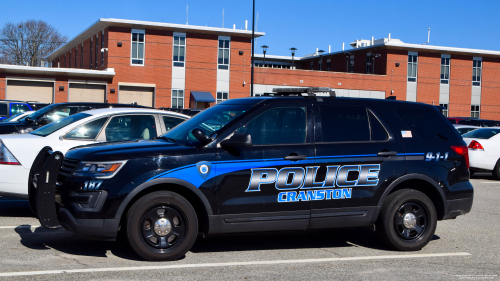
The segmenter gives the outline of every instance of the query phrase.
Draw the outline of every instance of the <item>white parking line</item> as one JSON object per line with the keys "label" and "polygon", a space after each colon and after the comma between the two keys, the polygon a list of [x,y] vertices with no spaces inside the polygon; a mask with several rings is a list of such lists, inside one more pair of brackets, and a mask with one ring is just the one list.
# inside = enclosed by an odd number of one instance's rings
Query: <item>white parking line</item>
{"label": "white parking line", "polygon": [[77,273],[110,272],[127,271],[174,269],[197,268],[223,267],[232,266],[263,265],[290,264],[307,263],[319,263],[324,262],[347,261],[370,260],[404,259],[417,258],[461,256],[468,256],[472,254],[464,252],[458,252],[456,253],[417,254],[407,255],[389,255],[373,256],[355,257],[333,258],[310,259],[288,260],[253,261],[245,262],[212,263],[192,264],[180,264],[174,265],[152,266],[125,267],[105,268],[76,269],[64,270],[33,271],[23,272],[10,272],[0,273],[0,277],[23,276],[45,275],[50,274]]}
{"label": "white parking line", "polygon": [[482,182],[480,183],[491,183],[500,184],[500,181],[484,181]]}

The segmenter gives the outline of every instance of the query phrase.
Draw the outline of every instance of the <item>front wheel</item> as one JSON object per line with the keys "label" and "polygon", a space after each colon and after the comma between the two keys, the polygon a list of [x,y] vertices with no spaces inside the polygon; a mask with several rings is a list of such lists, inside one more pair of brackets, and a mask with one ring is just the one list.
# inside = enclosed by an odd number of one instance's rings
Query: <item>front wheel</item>
{"label": "front wheel", "polygon": [[437,225],[437,214],[433,203],[426,195],[419,191],[408,189],[403,189],[390,194],[385,200],[376,224],[376,230],[382,240],[391,247],[403,251],[414,251],[419,250],[429,243],[433,236]]}
{"label": "front wheel", "polygon": [[137,201],[130,209],[127,214],[126,226],[127,238],[131,247],[137,254],[146,259],[152,261],[160,261],[175,260],[184,256],[186,252],[190,250],[196,239],[198,231],[198,223],[196,213],[191,204],[183,197],[177,193],[166,191],[157,191],[144,196]]}

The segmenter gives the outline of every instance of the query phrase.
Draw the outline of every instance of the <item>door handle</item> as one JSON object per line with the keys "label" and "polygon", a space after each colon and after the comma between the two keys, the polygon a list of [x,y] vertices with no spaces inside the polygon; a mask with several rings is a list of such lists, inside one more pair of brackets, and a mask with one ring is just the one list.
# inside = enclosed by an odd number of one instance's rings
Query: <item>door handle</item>
{"label": "door handle", "polygon": [[383,152],[378,152],[377,155],[380,156],[396,156],[397,154],[397,152],[395,151],[381,151]]}
{"label": "door handle", "polygon": [[301,160],[305,160],[308,158],[304,155],[290,155],[283,158],[286,160],[296,161]]}

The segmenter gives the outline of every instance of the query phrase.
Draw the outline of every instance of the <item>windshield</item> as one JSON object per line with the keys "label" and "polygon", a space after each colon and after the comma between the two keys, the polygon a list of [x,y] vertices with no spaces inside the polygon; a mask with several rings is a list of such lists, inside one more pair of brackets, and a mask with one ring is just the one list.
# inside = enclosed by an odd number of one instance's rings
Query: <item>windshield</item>
{"label": "windshield", "polygon": [[8,118],[3,120],[2,122],[6,122],[17,121],[18,118],[23,115],[27,115],[30,113],[23,112],[21,113],[19,113]]}
{"label": "windshield", "polygon": [[480,128],[465,134],[461,136],[464,138],[471,138],[484,139],[488,139],[500,133],[500,129],[486,128]]}
{"label": "windshield", "polygon": [[34,112],[28,116],[26,117],[30,117],[33,120],[37,120],[37,119],[45,114],[54,108],[58,106],[58,104],[54,104],[47,106],[39,110]]}
{"label": "windshield", "polygon": [[192,129],[199,128],[209,137],[213,137],[215,133],[237,117],[252,107],[249,105],[218,105],[207,109],[199,113],[193,117],[180,124],[164,135],[162,136],[182,145],[193,146],[197,145],[199,142],[191,133]]}
{"label": "windshield", "polygon": [[45,136],[49,135],[58,130],[68,125],[85,118],[91,116],[90,114],[82,113],[77,113],[79,114],[72,115],[70,116],[54,122],[48,125],[42,127],[38,129],[31,132],[30,134],[41,136]]}

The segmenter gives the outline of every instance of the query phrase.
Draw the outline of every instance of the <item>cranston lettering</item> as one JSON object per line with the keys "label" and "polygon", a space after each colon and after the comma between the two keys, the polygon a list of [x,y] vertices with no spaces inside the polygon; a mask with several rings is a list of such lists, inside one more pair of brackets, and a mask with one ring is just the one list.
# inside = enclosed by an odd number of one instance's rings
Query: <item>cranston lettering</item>
{"label": "cranston lettering", "polygon": [[[313,189],[333,187],[338,187],[377,186],[379,179],[380,164],[368,164],[366,165],[327,166],[326,176],[323,181],[319,182],[316,179],[319,166],[304,167],[305,169],[301,167],[286,167],[279,170],[275,168],[258,168],[252,169],[252,175],[246,192],[259,192],[262,184],[275,184],[276,189],[284,191],[302,189]],[[355,180],[348,180],[350,172],[357,172],[358,176]]]}
{"label": "cranston lettering", "polygon": [[315,190],[309,190],[303,191],[305,190],[298,191],[280,192],[278,195],[278,202],[294,202],[303,201],[324,200],[339,199],[352,198],[352,188],[343,188],[341,189],[337,189]]}

